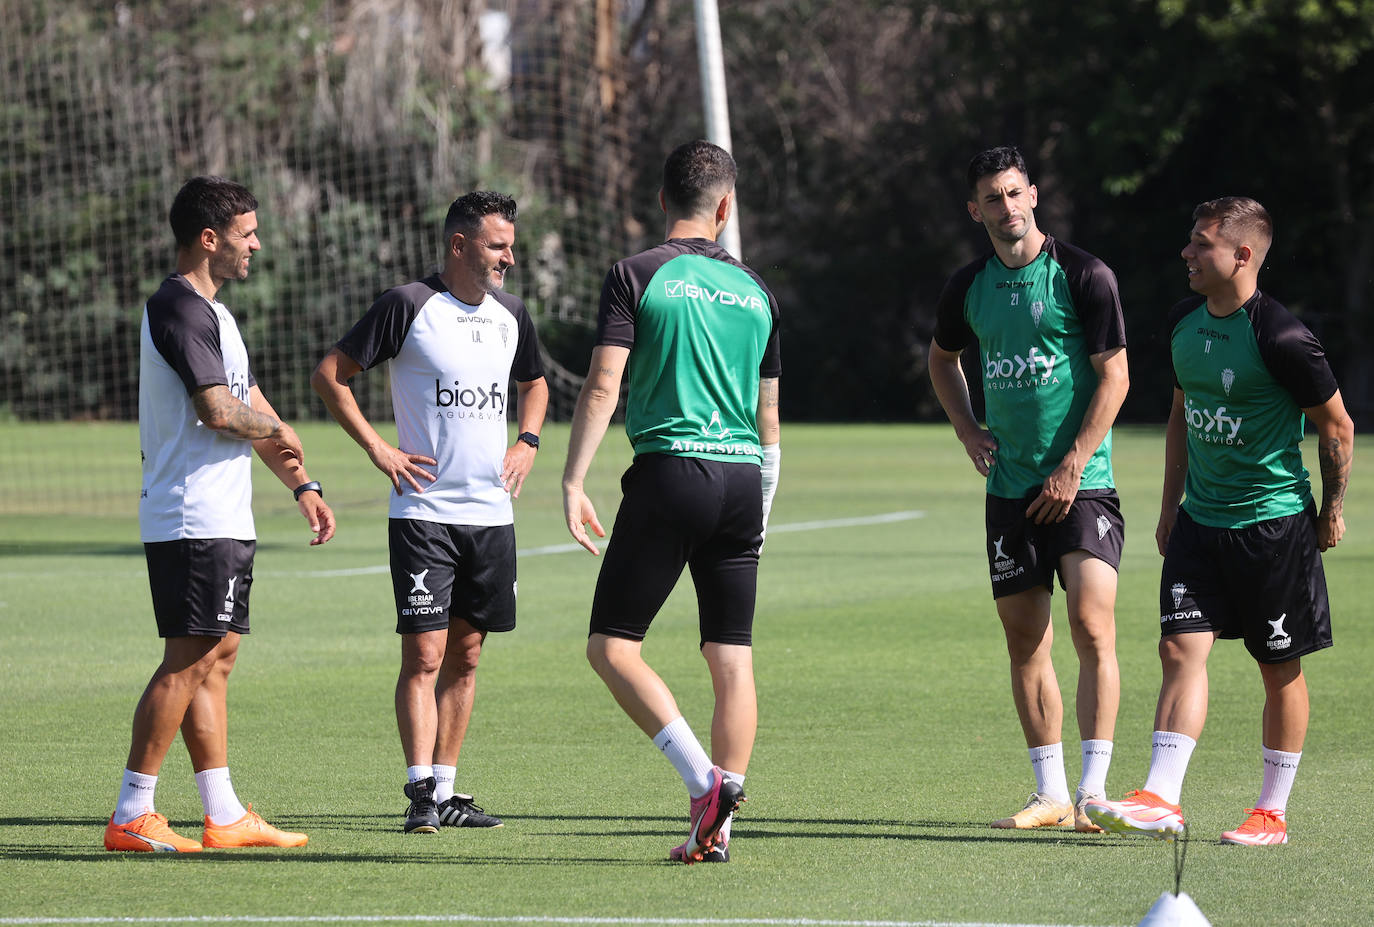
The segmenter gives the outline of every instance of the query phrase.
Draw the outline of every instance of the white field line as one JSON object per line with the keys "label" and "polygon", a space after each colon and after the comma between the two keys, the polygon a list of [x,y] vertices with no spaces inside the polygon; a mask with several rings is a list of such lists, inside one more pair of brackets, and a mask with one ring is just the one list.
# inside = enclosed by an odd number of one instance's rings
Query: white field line
{"label": "white field line", "polygon": [[275,916],[235,915],[226,916],[138,917],[0,918],[0,925],[157,924],[369,924],[402,923],[604,925],[664,925],[668,927],[686,927],[690,925],[741,925],[745,927],[1065,927],[1060,925],[984,922],[813,919],[809,918],[678,918],[559,916],[487,916],[455,914],[451,915],[360,915]]}
{"label": "white field line", "polygon": [[[911,510],[856,517],[800,522],[770,526],[767,533],[772,534],[865,526],[891,523],[923,518],[925,513],[919,510]],[[277,573],[258,570],[257,576],[288,576],[296,578],[331,578],[390,573],[388,565],[374,565],[355,568],[344,569]],[[529,557],[573,552],[582,550],[581,546],[572,542],[517,550],[517,557]],[[7,923],[0,918],[0,924]],[[612,923],[600,921],[596,923]]]}

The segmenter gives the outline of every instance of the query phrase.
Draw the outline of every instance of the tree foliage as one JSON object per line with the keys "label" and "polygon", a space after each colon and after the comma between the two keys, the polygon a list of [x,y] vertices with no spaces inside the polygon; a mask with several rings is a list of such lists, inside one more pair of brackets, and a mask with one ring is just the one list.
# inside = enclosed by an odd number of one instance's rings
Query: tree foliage
{"label": "tree foliage", "polygon": [[[20,414],[130,415],[138,308],[167,268],[166,201],[190,173],[232,172],[273,204],[269,248],[233,303],[247,318],[258,371],[287,415],[320,414],[304,383],[303,357],[317,357],[382,288],[422,273],[436,253],[435,230],[452,195],[480,184],[512,189],[523,206],[515,287],[534,309],[566,395],[585,366],[601,273],[616,257],[656,242],[663,228],[655,197],[665,152],[703,131],[691,4],[656,0],[510,0],[511,81],[494,87],[477,26],[482,0],[328,0],[212,5],[195,0],[155,0],[111,6],[76,0],[0,1],[11,38],[0,42],[6,88],[0,108],[0,404]],[[1016,143],[1031,161],[1042,229],[1095,252],[1117,270],[1127,314],[1133,384],[1127,417],[1158,420],[1171,387],[1162,323],[1168,307],[1188,293],[1179,256],[1195,203],[1230,192],[1256,196],[1275,214],[1277,239],[1260,282],[1323,337],[1353,410],[1374,409],[1374,327],[1369,304],[1374,248],[1374,107],[1374,0],[1130,0],[1095,6],[1056,0],[732,0],[721,8],[745,256],[778,294],[784,311],[785,415],[829,420],[939,417],[923,368],[935,301],[945,277],[987,247],[985,232],[965,215],[964,165],[979,148]],[[92,357],[116,358],[115,374],[87,375]]]}

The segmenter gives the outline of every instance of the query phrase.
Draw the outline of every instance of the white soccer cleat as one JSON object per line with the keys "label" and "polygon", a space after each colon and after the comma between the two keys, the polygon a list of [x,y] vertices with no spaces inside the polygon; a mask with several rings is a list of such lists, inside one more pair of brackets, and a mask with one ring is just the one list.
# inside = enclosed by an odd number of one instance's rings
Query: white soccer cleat
{"label": "white soccer cleat", "polygon": [[1130,791],[1120,802],[1095,799],[1086,800],[1083,807],[1087,817],[1094,823],[1108,831],[1126,834],[1136,833],[1172,840],[1183,832],[1185,823],[1179,806],[1170,803],[1154,793],[1143,790]]}

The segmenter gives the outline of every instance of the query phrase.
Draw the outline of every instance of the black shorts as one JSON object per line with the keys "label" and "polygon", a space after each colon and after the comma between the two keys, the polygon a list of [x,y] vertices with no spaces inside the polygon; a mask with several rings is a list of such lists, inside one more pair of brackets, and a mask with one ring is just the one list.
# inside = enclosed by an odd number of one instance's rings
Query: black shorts
{"label": "black shorts", "polygon": [[463,619],[482,632],[512,631],[516,623],[516,547],[514,525],[480,526],[453,525],[414,519],[389,519],[390,562],[397,615],[396,633],[415,633],[447,628],[451,619]]}
{"label": "black shorts", "polygon": [[1199,525],[1180,508],[1168,542],[1160,583],[1161,636],[1193,632],[1213,632],[1226,639],[1243,638],[1250,654],[1260,663],[1282,663],[1332,645],[1329,604],[1322,562],[1317,545],[1314,508],[1301,513],[1267,520],[1235,530]]}
{"label": "black shorts", "polygon": [[144,545],[153,605],[160,638],[169,638],[189,636],[224,637],[228,631],[249,634],[249,596],[256,542],[224,538],[148,542]]}
{"label": "black shorts", "polygon": [[689,565],[697,595],[701,643],[751,645],[762,528],[761,470],[756,464],[647,453],[636,458],[621,480],[623,496],[597,581],[589,632],[640,641],[677,582],[684,567]]}
{"label": "black shorts", "polygon": [[[987,553],[994,599],[1019,593],[1040,586],[1053,590],[1053,582],[1063,556],[1080,549],[1118,570],[1124,543],[1124,523],[1118,496],[1114,489],[1083,490],[1078,493],[1063,522],[1038,524],[1026,517],[1026,509],[1040,493],[1038,489],[1019,501],[987,495],[985,511]],[[1060,583],[1063,588],[1063,575],[1059,572]]]}

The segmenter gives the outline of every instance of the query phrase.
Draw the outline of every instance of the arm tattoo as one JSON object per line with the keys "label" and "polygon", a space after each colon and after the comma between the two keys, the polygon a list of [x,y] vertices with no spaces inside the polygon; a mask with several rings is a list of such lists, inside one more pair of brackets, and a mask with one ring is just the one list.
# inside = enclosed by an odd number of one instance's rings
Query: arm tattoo
{"label": "arm tattoo", "polygon": [[1349,449],[1343,449],[1340,439],[1334,437],[1318,442],[1318,454],[1323,485],[1322,508],[1338,513],[1341,509],[1348,482],[1351,460],[1351,455]]}
{"label": "arm tattoo", "polygon": [[[275,418],[256,411],[230,393],[227,388],[208,387],[193,394],[193,403],[199,418],[214,430],[228,436],[248,440],[255,440],[272,436],[280,426]],[[217,425],[208,425],[214,421]]]}
{"label": "arm tattoo", "polygon": [[779,405],[778,392],[778,381],[774,378],[767,378],[760,381],[761,404],[766,408],[775,408]]}

